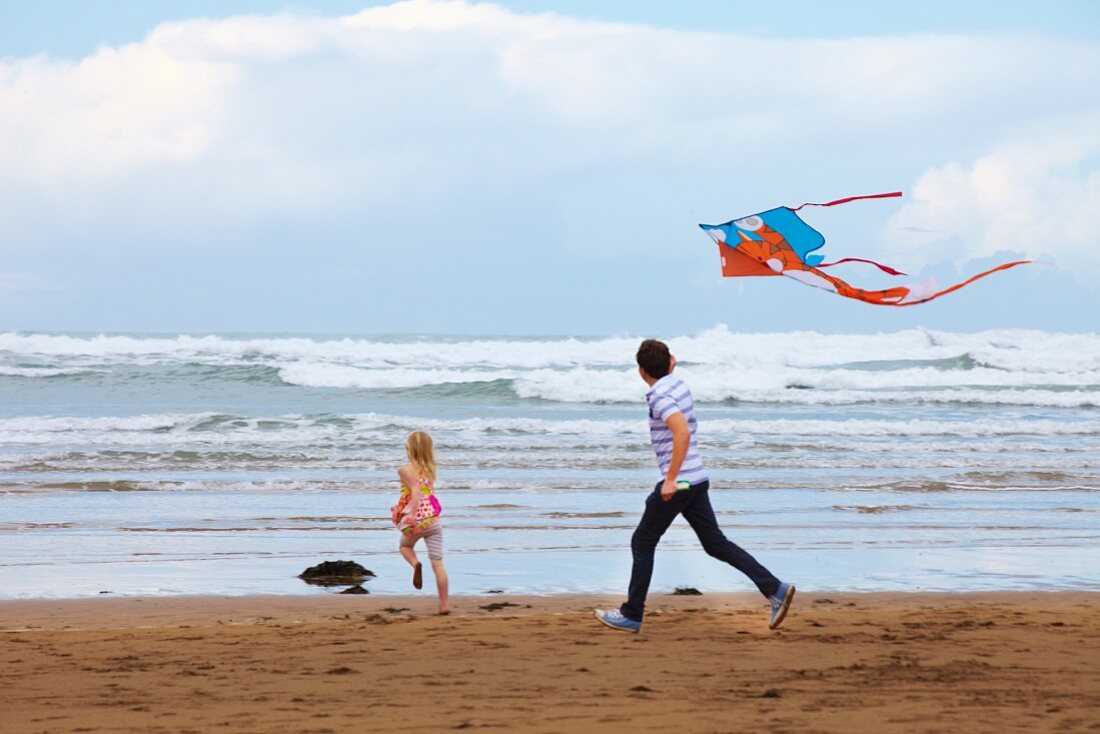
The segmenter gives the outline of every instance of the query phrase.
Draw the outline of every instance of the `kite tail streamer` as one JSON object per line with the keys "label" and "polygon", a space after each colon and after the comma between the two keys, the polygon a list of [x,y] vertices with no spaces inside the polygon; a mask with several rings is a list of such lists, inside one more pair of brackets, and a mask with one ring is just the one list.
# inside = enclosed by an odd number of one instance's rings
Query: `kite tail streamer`
{"label": "kite tail streamer", "polygon": [[847,203],[858,200],[888,198],[894,198],[903,196],[902,192],[899,191],[869,195],[852,196],[839,199],[824,203],[819,203],[805,202],[796,208],[792,208],[791,211],[796,212],[807,206],[811,206],[828,207]]}
{"label": "kite tail streamer", "polygon": [[1020,265],[1033,263],[1029,260],[1023,260],[1006,263],[977,274],[962,282],[923,298],[909,302],[903,302],[886,305],[906,306],[915,305],[928,302],[947,294],[962,288],[971,283],[999,271],[1005,270]]}
{"label": "kite tail streamer", "polygon": [[870,264],[891,275],[898,276],[903,276],[908,275],[903,272],[882,264],[875,261],[861,258],[844,258],[842,259],[828,263],[819,263],[814,267],[821,268],[829,267],[847,262],[860,262]]}

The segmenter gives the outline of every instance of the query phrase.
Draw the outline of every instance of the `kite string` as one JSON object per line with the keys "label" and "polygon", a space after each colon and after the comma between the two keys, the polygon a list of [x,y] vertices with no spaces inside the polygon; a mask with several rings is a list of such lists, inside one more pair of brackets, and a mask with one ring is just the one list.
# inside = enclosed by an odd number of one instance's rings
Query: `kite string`
{"label": "kite string", "polygon": [[824,203],[805,202],[796,208],[790,210],[796,212],[805,207],[810,206],[815,206],[826,207],[838,205],[858,200],[868,199],[891,198],[901,197],[904,194],[900,191],[868,195],[851,196]]}

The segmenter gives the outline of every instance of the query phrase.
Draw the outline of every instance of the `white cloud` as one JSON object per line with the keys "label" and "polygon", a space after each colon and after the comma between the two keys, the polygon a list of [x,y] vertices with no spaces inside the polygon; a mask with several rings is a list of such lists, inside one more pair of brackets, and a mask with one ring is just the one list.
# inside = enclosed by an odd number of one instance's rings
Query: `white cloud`
{"label": "white cloud", "polygon": [[55,186],[77,181],[98,187],[101,178],[136,166],[196,160],[214,143],[222,117],[226,113],[225,96],[237,76],[235,68],[205,59],[179,59],[153,44],[146,43],[104,48],[75,64],[41,56],[0,64],[0,165],[3,176],[30,185]]}
{"label": "white cloud", "polygon": [[1034,258],[1050,255],[1067,270],[1082,272],[1100,266],[1100,117],[1086,116],[1022,136],[1023,140],[1008,142],[968,164],[952,163],[928,169],[916,182],[909,202],[888,222],[889,240],[909,263],[926,264],[940,260],[960,262],[1005,250],[1023,252]]}
{"label": "white cloud", "polygon": [[[317,221],[319,230],[368,211],[375,222],[397,226],[412,215],[434,214],[454,200],[502,219],[501,229],[515,228],[507,211],[544,211],[544,202],[560,201],[578,231],[614,212],[654,211],[652,200],[704,198],[708,207],[745,197],[744,209],[863,191],[871,174],[901,187],[932,161],[961,160],[926,172],[894,225],[950,230],[964,240],[968,257],[1045,238],[1077,253],[1094,231],[1096,184],[1089,165],[1096,145],[1079,129],[1069,152],[1032,141],[1030,130],[1052,119],[1092,119],[1100,110],[1100,45],[1060,40],[1055,54],[1047,38],[988,36],[924,36],[810,40],[769,39],[738,33],[701,33],[519,13],[488,4],[412,0],[336,18],[279,14],[165,23],[137,43],[101,50],[75,63],[41,56],[0,61],[0,198],[0,228],[26,234],[19,240],[49,247],[53,225],[113,234],[143,247],[183,220],[247,237],[248,227],[279,221]],[[661,192],[668,175],[695,187]],[[974,162],[992,139],[1004,141],[993,153]]]}
{"label": "white cloud", "polygon": [[322,48],[329,39],[328,29],[333,22],[312,18],[301,18],[290,15],[270,16],[239,16],[216,20],[204,18],[162,24],[153,30],[142,44],[157,48],[180,59],[214,59],[244,61],[275,61],[313,52]]}

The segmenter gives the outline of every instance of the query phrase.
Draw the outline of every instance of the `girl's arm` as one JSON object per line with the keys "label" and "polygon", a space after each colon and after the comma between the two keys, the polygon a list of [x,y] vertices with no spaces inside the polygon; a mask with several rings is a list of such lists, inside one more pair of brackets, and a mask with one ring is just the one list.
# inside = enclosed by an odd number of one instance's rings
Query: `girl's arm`
{"label": "girl's arm", "polygon": [[401,466],[398,471],[399,476],[405,486],[410,488],[411,494],[409,502],[406,506],[405,511],[405,515],[414,514],[419,503],[421,495],[420,489],[419,480],[411,466]]}

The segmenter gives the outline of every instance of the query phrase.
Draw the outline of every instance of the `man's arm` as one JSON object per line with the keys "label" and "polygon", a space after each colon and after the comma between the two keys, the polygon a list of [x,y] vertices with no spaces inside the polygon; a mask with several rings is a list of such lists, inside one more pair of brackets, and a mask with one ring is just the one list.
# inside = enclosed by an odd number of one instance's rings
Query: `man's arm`
{"label": "man's arm", "polygon": [[676,493],[676,480],[680,469],[689,447],[690,441],[690,434],[686,418],[682,412],[677,411],[671,414],[664,420],[673,435],[673,442],[671,459],[664,483],[661,490],[662,500],[669,501]]}

